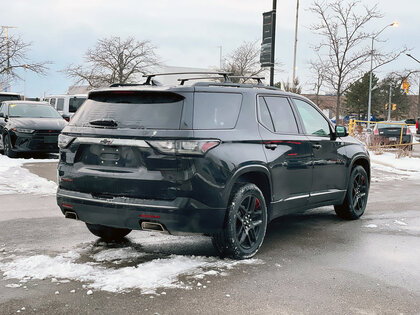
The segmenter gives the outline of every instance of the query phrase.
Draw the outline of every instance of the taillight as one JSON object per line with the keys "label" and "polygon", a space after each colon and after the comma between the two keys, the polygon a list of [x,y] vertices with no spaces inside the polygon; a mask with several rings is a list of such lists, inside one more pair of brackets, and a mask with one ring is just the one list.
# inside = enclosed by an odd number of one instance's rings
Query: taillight
{"label": "taillight", "polygon": [[220,144],[220,140],[156,140],[152,141],[147,141],[149,144],[151,146],[157,150],[162,153],[168,154],[187,155],[204,155],[206,152]]}
{"label": "taillight", "polygon": [[374,135],[379,135],[379,131],[378,128],[374,128]]}
{"label": "taillight", "polygon": [[407,127],[406,135],[407,133],[407,135],[411,134],[411,131],[408,125]]}
{"label": "taillight", "polygon": [[64,118],[68,123],[70,121],[70,117],[64,117]]}
{"label": "taillight", "polygon": [[419,120],[420,120],[419,118],[416,122],[416,130],[418,133],[419,125]]}

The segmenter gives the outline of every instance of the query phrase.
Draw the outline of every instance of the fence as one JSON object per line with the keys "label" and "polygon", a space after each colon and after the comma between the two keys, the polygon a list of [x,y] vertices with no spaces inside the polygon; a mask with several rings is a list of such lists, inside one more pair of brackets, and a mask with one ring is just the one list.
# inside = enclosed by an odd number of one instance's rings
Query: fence
{"label": "fence", "polygon": [[383,121],[379,122],[375,121],[369,121],[371,122],[361,120],[351,119],[350,119],[348,128],[350,136],[354,136],[355,134],[357,124],[366,124],[370,123],[371,125],[384,124],[391,125],[389,124],[396,125],[401,125],[401,129],[399,143],[392,144],[388,145],[383,144],[377,145],[371,145],[370,141],[370,137],[368,135],[366,143],[370,149],[380,148],[395,147],[407,147],[412,148],[413,145],[417,145],[420,144],[420,143],[402,143],[403,139],[403,136],[404,126],[407,126],[407,130],[409,130],[408,126],[415,126],[414,124],[410,124],[395,122]]}

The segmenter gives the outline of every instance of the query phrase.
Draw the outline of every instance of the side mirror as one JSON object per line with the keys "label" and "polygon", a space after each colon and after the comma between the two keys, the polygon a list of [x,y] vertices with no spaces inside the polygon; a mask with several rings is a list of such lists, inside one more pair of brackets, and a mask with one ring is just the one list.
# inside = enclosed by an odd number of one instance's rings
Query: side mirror
{"label": "side mirror", "polygon": [[336,125],[335,127],[335,131],[336,137],[345,137],[349,135],[348,132],[347,128],[344,126]]}

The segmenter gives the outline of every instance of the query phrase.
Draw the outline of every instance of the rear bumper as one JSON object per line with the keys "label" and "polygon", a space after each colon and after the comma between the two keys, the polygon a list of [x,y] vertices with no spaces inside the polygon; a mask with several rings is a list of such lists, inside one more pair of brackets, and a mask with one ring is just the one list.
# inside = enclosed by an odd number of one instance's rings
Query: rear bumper
{"label": "rear bumper", "polygon": [[170,233],[193,233],[212,234],[222,229],[225,217],[226,209],[221,209],[209,208],[203,204],[195,200],[188,198],[177,198],[171,201],[161,200],[153,200],[117,197],[111,199],[99,198],[94,197],[90,194],[61,189],[57,190],[57,202],[63,214],[67,211],[71,211],[75,212],[80,220],[88,223],[121,228],[127,228],[137,230],[141,230],[141,221],[161,223]]}

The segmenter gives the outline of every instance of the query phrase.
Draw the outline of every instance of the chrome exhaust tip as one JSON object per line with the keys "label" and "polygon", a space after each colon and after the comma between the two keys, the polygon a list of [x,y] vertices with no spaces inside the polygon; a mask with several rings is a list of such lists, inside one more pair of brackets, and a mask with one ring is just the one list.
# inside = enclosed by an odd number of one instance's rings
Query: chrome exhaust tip
{"label": "chrome exhaust tip", "polygon": [[144,221],[142,223],[141,221],[141,226],[142,230],[147,231],[152,231],[167,232],[163,225],[159,223],[154,222],[150,222]]}
{"label": "chrome exhaust tip", "polygon": [[72,211],[66,211],[65,214],[65,218],[71,219],[78,220],[78,216],[77,216],[76,212]]}

